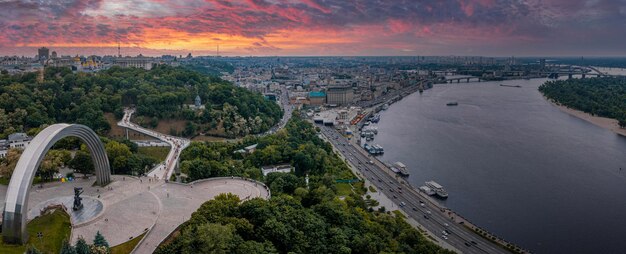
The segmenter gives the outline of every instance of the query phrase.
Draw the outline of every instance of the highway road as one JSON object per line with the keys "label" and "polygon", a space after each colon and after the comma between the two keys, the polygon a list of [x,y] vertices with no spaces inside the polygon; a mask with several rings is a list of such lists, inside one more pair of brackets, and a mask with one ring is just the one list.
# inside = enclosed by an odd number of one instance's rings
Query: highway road
{"label": "highway road", "polygon": [[[326,126],[320,126],[322,134],[326,137],[337,150],[356,167],[358,172],[387,196],[407,214],[414,219],[427,230],[439,237],[438,241],[444,241],[464,253],[509,253],[507,250],[485,239],[464,226],[456,223],[452,220],[447,210],[441,209],[425,194],[421,193],[416,190],[400,177],[392,173],[390,169],[373,157],[366,153],[364,149],[352,144],[343,136],[338,133],[334,128]],[[400,205],[403,201],[405,205]]]}
{"label": "highway road", "polygon": [[281,129],[287,124],[291,117],[295,106],[290,104],[288,91],[286,87],[282,85],[281,89],[281,93],[280,98],[278,101],[280,105],[283,110],[283,116],[279,122],[274,126],[264,133],[263,134],[259,134],[259,136],[263,136],[267,135],[272,134]]}

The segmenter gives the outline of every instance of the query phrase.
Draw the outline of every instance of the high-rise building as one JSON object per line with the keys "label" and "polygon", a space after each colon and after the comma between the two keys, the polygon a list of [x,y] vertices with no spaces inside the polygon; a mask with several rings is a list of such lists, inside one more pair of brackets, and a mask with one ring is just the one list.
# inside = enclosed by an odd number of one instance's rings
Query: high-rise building
{"label": "high-rise building", "polygon": [[49,59],[50,55],[49,54],[49,49],[45,47],[43,47],[38,49],[38,56],[39,60],[44,60]]}
{"label": "high-rise building", "polygon": [[352,102],[353,98],[353,91],[351,86],[343,85],[341,86],[332,86],[327,89],[326,94],[326,102],[327,104],[336,105],[344,105]]}
{"label": "high-rise building", "polygon": [[52,59],[56,59],[57,57],[57,52],[56,51],[52,51],[51,56]]}

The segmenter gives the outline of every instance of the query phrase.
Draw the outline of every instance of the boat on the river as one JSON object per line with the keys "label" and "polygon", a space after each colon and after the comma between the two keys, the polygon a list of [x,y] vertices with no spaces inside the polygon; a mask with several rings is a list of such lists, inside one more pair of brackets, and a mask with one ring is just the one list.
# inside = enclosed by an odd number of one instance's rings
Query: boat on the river
{"label": "boat on the river", "polygon": [[440,198],[444,198],[444,199],[448,197],[448,194],[442,186],[434,181],[427,181],[426,184],[426,186],[434,191]]}
{"label": "boat on the river", "polygon": [[406,165],[401,162],[395,162],[392,166],[398,170],[396,173],[400,175],[405,177],[409,176],[409,172],[408,171]]}
{"label": "boat on the river", "polygon": [[500,84],[500,86],[505,87],[510,87],[521,88],[521,86],[519,85],[510,85]]}
{"label": "boat on the river", "polygon": [[445,105],[449,106],[458,106],[458,102],[450,102]]}

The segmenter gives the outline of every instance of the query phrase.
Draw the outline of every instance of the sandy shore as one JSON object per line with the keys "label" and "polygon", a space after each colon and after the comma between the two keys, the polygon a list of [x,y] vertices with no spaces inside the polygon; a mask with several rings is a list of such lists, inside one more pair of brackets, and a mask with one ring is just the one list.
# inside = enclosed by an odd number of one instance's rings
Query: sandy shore
{"label": "sandy shore", "polygon": [[617,120],[609,118],[604,117],[592,116],[591,114],[581,111],[566,107],[567,106],[559,105],[551,100],[546,98],[551,104],[558,108],[562,111],[579,118],[589,122],[597,126],[610,130],[619,135],[626,136],[626,129],[620,128]]}

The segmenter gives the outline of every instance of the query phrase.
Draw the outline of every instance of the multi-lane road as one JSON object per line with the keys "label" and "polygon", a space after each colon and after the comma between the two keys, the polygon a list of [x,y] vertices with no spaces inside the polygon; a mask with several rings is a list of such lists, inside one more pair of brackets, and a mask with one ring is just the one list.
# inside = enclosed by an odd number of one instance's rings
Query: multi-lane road
{"label": "multi-lane road", "polygon": [[389,172],[391,170],[373,157],[369,155],[361,148],[352,144],[332,127],[323,126],[320,131],[342,155],[356,168],[360,175],[375,186],[407,214],[414,219],[427,230],[438,237],[438,241],[446,242],[458,250],[464,253],[509,253],[503,248],[485,239],[473,232],[463,225],[454,222],[447,210],[439,207],[424,194],[420,193],[402,179]]}
{"label": "multi-lane road", "polygon": [[280,105],[283,110],[283,116],[279,122],[274,126],[264,133],[258,135],[262,136],[274,133],[279,130],[283,128],[287,124],[291,117],[294,109],[294,105],[290,104],[288,91],[286,87],[282,85],[281,89],[281,93],[280,98],[278,101]]}

